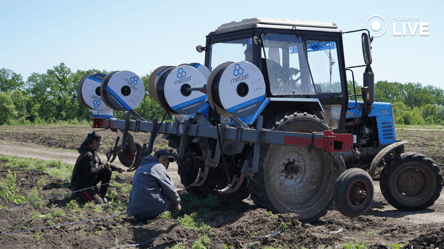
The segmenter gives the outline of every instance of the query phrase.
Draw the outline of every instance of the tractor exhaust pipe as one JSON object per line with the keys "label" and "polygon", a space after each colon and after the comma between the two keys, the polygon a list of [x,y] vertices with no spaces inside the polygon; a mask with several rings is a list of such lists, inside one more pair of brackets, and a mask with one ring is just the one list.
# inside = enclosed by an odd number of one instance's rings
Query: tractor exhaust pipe
{"label": "tractor exhaust pipe", "polygon": [[364,86],[362,89],[362,95],[363,101],[365,105],[366,106],[363,115],[368,116],[369,115],[371,111],[371,107],[375,100],[374,93],[374,75],[372,70],[370,66],[368,65],[363,75],[363,80]]}

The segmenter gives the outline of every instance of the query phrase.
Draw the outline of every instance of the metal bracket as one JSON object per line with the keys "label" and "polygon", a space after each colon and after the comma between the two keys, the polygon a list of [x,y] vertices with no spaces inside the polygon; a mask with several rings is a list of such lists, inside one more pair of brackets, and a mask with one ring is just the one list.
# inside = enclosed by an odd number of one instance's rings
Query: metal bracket
{"label": "metal bracket", "polygon": [[219,147],[221,143],[223,147],[223,144],[224,136],[226,128],[226,124],[224,123],[220,125],[220,140],[221,138],[220,144],[217,140],[214,156],[215,157],[211,158],[211,153],[210,151],[207,155],[207,160],[205,161],[205,165],[208,165],[212,167],[217,167],[217,166],[219,163],[223,148]]}
{"label": "metal bracket", "polygon": [[235,116],[233,116],[229,118],[236,123],[239,127],[248,128],[250,127],[242,121],[242,120]]}
{"label": "metal bracket", "polygon": [[207,167],[206,165],[203,173],[200,167],[198,170],[198,174],[196,180],[190,185],[185,188],[186,189],[190,187],[193,187],[202,185],[206,180],[208,176],[209,168],[208,164]]}
{"label": "metal bracket", "polygon": [[182,158],[184,156],[185,152],[186,142],[188,134],[189,128],[189,120],[186,120],[183,124],[183,130],[180,135],[181,135],[181,140],[179,150],[179,157]]}
{"label": "metal bracket", "polygon": [[105,154],[107,158],[107,161],[112,163],[115,159],[117,155],[117,154],[119,151],[118,143],[119,143],[120,138],[121,137],[117,136],[114,147],[112,148],[114,149],[111,149]]}
{"label": "metal bracket", "polygon": [[123,132],[122,138],[122,142],[120,146],[120,152],[121,152],[125,149],[127,140],[128,132],[130,124],[130,118],[131,114],[129,112],[125,112],[126,117],[125,120],[125,126]]}
{"label": "metal bracket", "polygon": [[241,171],[243,175],[247,177],[251,177],[258,171],[258,167],[260,156],[260,150],[262,137],[262,133],[263,117],[259,116],[257,120],[256,135],[256,140],[254,143],[254,150],[252,166],[249,166],[248,160],[245,160],[244,164]]}
{"label": "metal bracket", "polygon": [[152,120],[153,125],[153,129],[151,133],[148,147],[147,151],[145,153],[148,155],[150,155],[152,152],[155,139],[157,137],[158,125],[158,121],[156,118]]}
{"label": "metal bracket", "polygon": [[224,194],[229,194],[235,192],[239,189],[243,182],[244,178],[244,177],[241,173],[240,177],[238,177],[235,175],[232,180],[231,184],[230,184],[225,188],[221,190],[217,190],[219,193]]}

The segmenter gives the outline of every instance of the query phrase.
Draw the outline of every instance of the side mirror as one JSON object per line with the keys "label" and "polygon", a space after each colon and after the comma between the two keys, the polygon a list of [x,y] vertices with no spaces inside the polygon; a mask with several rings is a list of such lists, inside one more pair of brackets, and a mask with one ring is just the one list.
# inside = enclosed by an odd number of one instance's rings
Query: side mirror
{"label": "side mirror", "polygon": [[204,47],[200,45],[198,45],[197,47],[196,45],[196,50],[200,53],[201,53],[206,50],[206,47]]}
{"label": "side mirror", "polygon": [[371,43],[369,35],[366,33],[362,33],[361,37],[363,54],[364,59],[365,63],[367,66],[371,65],[372,61],[371,48]]}

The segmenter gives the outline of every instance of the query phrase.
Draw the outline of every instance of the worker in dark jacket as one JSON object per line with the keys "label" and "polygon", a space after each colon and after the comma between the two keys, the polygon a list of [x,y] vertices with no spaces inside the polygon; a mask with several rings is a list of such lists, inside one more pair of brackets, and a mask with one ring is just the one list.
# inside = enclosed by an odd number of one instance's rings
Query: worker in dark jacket
{"label": "worker in dark jacket", "polygon": [[174,161],[174,158],[165,150],[159,150],[152,156],[150,155],[142,159],[141,166],[136,171],[133,177],[132,187],[127,208],[127,216],[134,216],[136,222],[149,220],[154,218],[163,212],[170,210],[170,201],[174,212],[177,212],[181,210],[179,194],[176,192],[176,188],[174,182],[170,178],[167,172],[168,167],[170,162]]}
{"label": "worker in dark jacket", "polygon": [[[96,152],[99,148],[102,142],[100,134],[97,132],[88,133],[88,136],[77,150],[80,154],[73,169],[71,184],[73,190],[79,190],[95,186],[93,188],[78,192],[77,195],[86,201],[93,201],[97,204],[101,204],[107,201],[105,197],[108,189],[108,184],[110,181],[113,169],[122,172],[122,170],[108,163],[109,162],[102,163]],[[105,185],[100,186],[100,192],[96,186],[100,182]]]}

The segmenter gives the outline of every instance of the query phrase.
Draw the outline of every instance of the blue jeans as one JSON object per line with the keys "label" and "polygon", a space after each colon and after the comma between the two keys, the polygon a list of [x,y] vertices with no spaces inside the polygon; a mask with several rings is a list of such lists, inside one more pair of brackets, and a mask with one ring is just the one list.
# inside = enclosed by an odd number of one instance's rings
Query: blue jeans
{"label": "blue jeans", "polygon": [[146,212],[135,215],[134,216],[135,221],[138,222],[146,222],[147,220],[151,220],[155,218],[160,214],[166,211],[169,211],[169,208],[170,206],[168,201],[166,201],[164,206],[155,210],[151,210]]}

